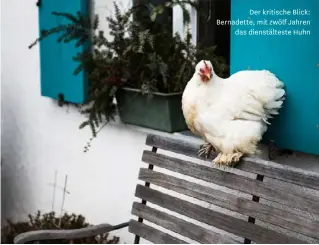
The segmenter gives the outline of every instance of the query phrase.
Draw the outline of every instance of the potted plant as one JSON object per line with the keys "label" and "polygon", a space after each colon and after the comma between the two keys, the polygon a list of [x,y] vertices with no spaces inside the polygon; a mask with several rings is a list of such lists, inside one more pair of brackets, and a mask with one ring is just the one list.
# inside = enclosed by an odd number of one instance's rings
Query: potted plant
{"label": "potted plant", "polygon": [[88,75],[89,85],[89,94],[87,102],[81,108],[82,113],[88,117],[80,126],[80,128],[90,125],[94,136],[110,120],[114,118],[117,110],[123,122],[169,132],[181,131],[187,129],[181,109],[181,99],[182,93],[187,83],[192,77],[196,63],[203,58],[211,60],[217,73],[222,76],[227,73],[228,68],[224,58],[215,55],[215,47],[203,49],[192,44],[189,30],[183,40],[178,34],[172,34],[172,26],[161,18],[176,4],[183,8],[185,26],[189,21],[189,14],[186,8],[186,3],[198,8],[193,0],[175,0],[162,5],[154,6],[148,3],[135,5],[127,11],[122,12],[114,2],[115,16],[107,18],[109,25],[111,37],[109,41],[105,36],[103,31],[98,29],[100,19],[96,15],[92,21],[89,17],[82,16],[79,12],[76,16],[65,13],[52,13],[69,19],[70,23],[47,30],[42,31],[41,35],[31,47],[39,41],[54,33],[60,33],[59,42],[67,42],[76,40],[76,46],[87,45],[89,39],[91,46],[73,58],[81,64],[74,72],[75,74],[84,69]]}

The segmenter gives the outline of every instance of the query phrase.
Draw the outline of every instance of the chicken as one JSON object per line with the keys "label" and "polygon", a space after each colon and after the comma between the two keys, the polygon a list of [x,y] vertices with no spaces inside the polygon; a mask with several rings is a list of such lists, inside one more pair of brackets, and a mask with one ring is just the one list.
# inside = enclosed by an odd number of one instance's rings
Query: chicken
{"label": "chicken", "polygon": [[241,156],[255,154],[258,152],[257,145],[262,138],[267,129],[268,120],[274,115],[279,114],[279,110],[282,106],[285,96],[284,84],[273,74],[269,71],[265,70],[253,70],[240,71],[225,79],[218,77],[215,73],[211,62],[202,60],[196,66],[195,72],[192,78],[188,83],[183,93],[182,100],[182,110],[188,127],[193,133],[202,137],[206,143],[202,145],[199,151],[199,155],[209,155],[211,151],[215,151],[219,153],[213,161],[214,164],[232,166],[241,159]]}

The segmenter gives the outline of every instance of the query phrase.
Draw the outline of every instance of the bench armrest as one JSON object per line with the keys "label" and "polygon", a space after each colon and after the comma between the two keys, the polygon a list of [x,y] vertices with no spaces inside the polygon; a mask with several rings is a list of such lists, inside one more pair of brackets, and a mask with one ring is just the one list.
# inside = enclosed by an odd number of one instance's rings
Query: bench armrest
{"label": "bench armrest", "polygon": [[20,244],[32,241],[51,240],[56,240],[65,239],[70,240],[83,238],[88,237],[92,237],[101,234],[106,233],[126,227],[130,224],[127,222],[121,224],[113,226],[109,224],[101,224],[88,227],[84,228],[67,230],[45,230],[31,231],[19,234],[14,239],[14,244]]}

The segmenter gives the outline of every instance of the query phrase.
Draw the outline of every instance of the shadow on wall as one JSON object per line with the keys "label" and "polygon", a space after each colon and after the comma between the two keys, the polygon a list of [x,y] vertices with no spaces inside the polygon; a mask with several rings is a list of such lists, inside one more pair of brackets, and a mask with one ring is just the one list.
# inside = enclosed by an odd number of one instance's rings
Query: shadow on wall
{"label": "shadow on wall", "polygon": [[34,206],[32,203],[33,201],[30,195],[30,191],[24,183],[28,182],[27,177],[23,175],[23,168],[19,168],[19,166],[15,164],[15,159],[5,158],[5,155],[1,160],[1,222],[2,226],[6,224],[7,219],[15,221],[20,221],[19,218],[22,217],[27,217],[27,210],[31,210],[28,208]]}

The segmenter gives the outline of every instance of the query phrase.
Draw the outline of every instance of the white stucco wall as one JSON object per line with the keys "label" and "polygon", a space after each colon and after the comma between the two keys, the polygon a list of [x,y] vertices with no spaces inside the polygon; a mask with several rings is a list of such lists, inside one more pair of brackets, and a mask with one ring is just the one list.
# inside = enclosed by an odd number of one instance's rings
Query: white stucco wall
{"label": "white stucco wall", "polygon": [[[83,118],[74,108],[61,108],[51,99],[40,96],[39,63],[39,46],[29,51],[28,46],[38,35],[38,11],[34,1],[12,0],[1,2],[3,11],[1,24],[2,38],[2,108],[3,112],[2,123],[2,165],[2,220],[8,218],[21,219],[29,213],[37,210],[50,211],[52,206],[53,187],[54,175],[58,170],[58,185],[63,187],[65,175],[69,175],[67,188],[70,193],[66,198],[64,209],[69,212],[81,213],[85,215],[90,223],[98,223],[107,222],[115,224],[127,221],[130,217],[130,207],[134,197],[135,185],[146,134],[136,130],[132,130],[119,123],[106,127],[97,139],[93,141],[91,152],[83,154],[83,148],[91,133],[89,129],[83,130],[77,129]],[[55,210],[60,213],[62,191],[57,190],[56,195]],[[107,13],[114,8],[108,4],[108,7],[97,4],[95,9],[100,13]],[[126,242],[130,242],[127,229],[122,236]],[[121,5],[126,5],[124,0]]]}
{"label": "white stucco wall", "polygon": [[[129,220],[139,168],[147,130],[140,129],[122,124],[118,121],[107,126],[93,142],[91,150],[85,155],[82,150],[91,133],[89,129],[79,131],[78,126],[83,120],[82,116],[73,108],[60,107],[52,100],[40,96],[39,63],[39,53],[38,46],[31,50],[26,47],[38,36],[38,16],[35,1],[15,0],[6,0],[1,2],[2,6],[1,32],[2,46],[2,71],[1,75],[2,83],[2,183],[2,220],[9,217],[19,221],[29,213],[38,210],[48,211],[52,209],[53,184],[55,171],[58,171],[58,185],[63,187],[65,175],[69,175],[67,189],[70,193],[66,198],[64,209],[69,212],[81,213],[86,216],[89,222],[94,224],[106,222],[117,224]],[[319,158],[298,153],[292,156],[279,158],[278,161],[298,166],[315,171],[319,171]],[[103,0],[96,0],[95,11],[104,17],[112,11],[112,4],[106,7]],[[133,236],[125,229],[118,232],[124,242],[131,243]],[[62,196],[62,191],[57,190],[54,210],[60,212]],[[130,0],[121,0],[121,6],[128,7]]]}

